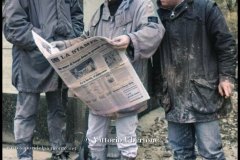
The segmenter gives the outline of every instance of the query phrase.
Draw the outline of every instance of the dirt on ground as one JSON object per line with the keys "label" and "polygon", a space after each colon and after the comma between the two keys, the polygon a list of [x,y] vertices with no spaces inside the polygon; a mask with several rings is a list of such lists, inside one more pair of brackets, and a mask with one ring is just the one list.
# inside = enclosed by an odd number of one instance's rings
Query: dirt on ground
{"label": "dirt on ground", "polygon": [[[137,129],[139,145],[137,160],[173,160],[172,152],[168,143],[167,134],[167,122],[164,117],[164,112],[162,108],[158,108],[143,116],[139,121],[139,128]],[[237,160],[238,158],[237,152],[238,144],[237,138],[238,133],[237,122],[238,117],[237,115],[238,111],[237,94],[235,92],[232,98],[233,107],[233,111],[230,113],[228,118],[220,120],[221,132],[222,141],[223,145],[223,149],[227,160]],[[2,160],[17,160],[16,154],[16,150],[13,146],[3,145],[2,153],[3,153]],[[51,157],[50,151],[34,150],[33,155],[34,153],[34,160],[45,160]],[[72,153],[71,159],[75,160],[76,154]],[[201,160],[201,156],[197,156],[197,160]]]}

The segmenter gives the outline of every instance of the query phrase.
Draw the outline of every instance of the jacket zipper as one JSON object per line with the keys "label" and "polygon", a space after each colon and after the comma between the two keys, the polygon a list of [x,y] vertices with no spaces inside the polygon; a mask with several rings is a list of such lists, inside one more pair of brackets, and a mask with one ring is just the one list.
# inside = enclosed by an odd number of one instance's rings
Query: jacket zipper
{"label": "jacket zipper", "polygon": [[175,12],[176,8],[184,2],[184,0],[181,1],[181,2],[174,7],[171,13],[170,18],[173,18],[175,16]]}

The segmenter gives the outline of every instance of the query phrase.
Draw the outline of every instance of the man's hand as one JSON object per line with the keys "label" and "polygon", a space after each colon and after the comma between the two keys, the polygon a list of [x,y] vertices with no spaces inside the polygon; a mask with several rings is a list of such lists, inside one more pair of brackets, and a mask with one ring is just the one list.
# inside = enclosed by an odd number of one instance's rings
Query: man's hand
{"label": "man's hand", "polygon": [[116,37],[112,39],[111,44],[113,44],[114,48],[117,49],[126,49],[128,46],[130,42],[130,37],[126,35],[123,35]]}
{"label": "man's hand", "polygon": [[54,47],[58,48],[59,50],[63,50],[67,48],[66,43],[63,42],[65,41],[53,41],[55,42],[51,42],[51,45]]}
{"label": "man's hand", "polygon": [[232,94],[232,93],[234,86],[229,80],[223,80],[225,81],[221,81],[218,86],[218,90],[221,96],[225,96],[225,98],[229,98]]}

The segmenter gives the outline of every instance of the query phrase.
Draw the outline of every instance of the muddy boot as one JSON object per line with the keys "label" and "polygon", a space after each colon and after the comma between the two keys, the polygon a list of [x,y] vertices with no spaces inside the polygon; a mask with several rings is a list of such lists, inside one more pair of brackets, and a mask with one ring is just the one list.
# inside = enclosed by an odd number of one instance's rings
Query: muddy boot
{"label": "muddy boot", "polygon": [[92,152],[91,150],[91,159],[89,160],[106,160],[106,152],[104,151],[100,152],[102,151],[98,152],[96,151]]}
{"label": "muddy boot", "polygon": [[119,160],[135,160],[136,158],[137,157],[133,158],[126,157],[122,155],[121,154],[121,159]]}
{"label": "muddy boot", "polygon": [[30,142],[28,143],[20,143],[16,144],[17,150],[17,155],[19,160],[33,160],[33,155],[32,157],[33,153],[32,148],[32,143]]}

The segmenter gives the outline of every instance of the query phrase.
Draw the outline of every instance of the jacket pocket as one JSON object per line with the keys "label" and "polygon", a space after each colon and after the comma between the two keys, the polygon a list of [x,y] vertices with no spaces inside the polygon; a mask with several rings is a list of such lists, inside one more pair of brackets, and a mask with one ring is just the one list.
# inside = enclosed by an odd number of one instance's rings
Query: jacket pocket
{"label": "jacket pocket", "polygon": [[31,52],[27,51],[24,52],[26,53],[22,53],[22,69],[26,71],[27,70],[29,69],[25,68],[23,67],[31,67],[31,70],[33,70],[38,73],[41,74],[45,72],[50,68],[51,68],[51,66],[47,60],[40,51],[36,50],[32,50]]}
{"label": "jacket pocket", "polygon": [[196,112],[206,114],[211,114],[217,112],[220,108],[221,110],[224,100],[224,99],[218,92],[218,87],[217,89],[218,84],[218,80],[217,79],[209,81],[208,81],[204,79],[193,79],[191,80],[192,86],[191,95],[192,107]]}
{"label": "jacket pocket", "polygon": [[130,13],[126,14],[128,13],[125,14],[121,13],[123,14],[116,15],[115,19],[116,23],[116,27],[123,27],[129,25],[127,24],[132,24],[133,20],[133,18],[132,18]]}

